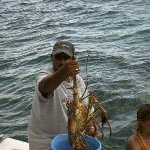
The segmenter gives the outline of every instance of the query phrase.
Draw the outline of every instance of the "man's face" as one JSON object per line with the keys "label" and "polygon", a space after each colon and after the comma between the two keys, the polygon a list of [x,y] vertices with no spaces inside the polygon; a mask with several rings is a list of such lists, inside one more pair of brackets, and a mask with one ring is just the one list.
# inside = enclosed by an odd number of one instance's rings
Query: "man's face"
{"label": "man's face", "polygon": [[63,53],[59,53],[51,56],[52,57],[53,67],[54,71],[55,71],[59,70],[68,59],[71,59],[69,58],[71,57],[66,54],[62,52]]}

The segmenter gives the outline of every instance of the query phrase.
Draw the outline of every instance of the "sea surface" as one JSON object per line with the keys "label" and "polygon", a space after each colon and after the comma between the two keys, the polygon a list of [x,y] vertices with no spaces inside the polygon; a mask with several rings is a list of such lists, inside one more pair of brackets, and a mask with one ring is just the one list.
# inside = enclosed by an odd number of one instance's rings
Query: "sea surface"
{"label": "sea surface", "polygon": [[136,113],[139,106],[143,103],[150,103],[150,0],[0,0],[0,134],[20,140],[27,141],[27,125],[28,119],[31,109],[35,78],[40,69],[50,62],[50,54],[54,43],[59,40],[70,40],[75,46],[80,67],[80,75],[89,82],[88,89],[94,91],[101,102],[108,112],[110,117],[109,121],[112,129],[112,138],[109,137],[109,131],[105,126],[104,131],[105,137],[101,142],[104,150],[124,150],[128,137],[134,132],[136,123]]}

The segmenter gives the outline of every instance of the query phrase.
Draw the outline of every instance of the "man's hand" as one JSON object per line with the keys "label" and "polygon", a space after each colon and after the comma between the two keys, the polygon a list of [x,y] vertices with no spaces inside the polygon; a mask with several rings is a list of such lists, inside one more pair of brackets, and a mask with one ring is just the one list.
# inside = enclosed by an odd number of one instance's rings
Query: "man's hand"
{"label": "man's hand", "polygon": [[86,134],[90,136],[95,137],[96,135],[96,126],[94,122],[95,121],[90,121],[90,122],[86,129]]}
{"label": "man's hand", "polygon": [[68,60],[64,63],[62,69],[61,67],[63,74],[64,72],[65,77],[67,78],[71,76],[75,75],[79,73],[79,66],[76,60],[68,59],[70,60]]}

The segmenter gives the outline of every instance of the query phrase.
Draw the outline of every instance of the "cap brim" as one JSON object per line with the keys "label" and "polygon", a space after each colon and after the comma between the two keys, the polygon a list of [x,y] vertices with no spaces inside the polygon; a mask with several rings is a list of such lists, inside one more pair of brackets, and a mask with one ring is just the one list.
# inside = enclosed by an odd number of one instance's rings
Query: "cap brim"
{"label": "cap brim", "polygon": [[62,49],[58,49],[54,51],[51,53],[55,55],[56,54],[62,53],[62,52],[66,54],[71,57],[73,56],[73,54],[67,50]]}

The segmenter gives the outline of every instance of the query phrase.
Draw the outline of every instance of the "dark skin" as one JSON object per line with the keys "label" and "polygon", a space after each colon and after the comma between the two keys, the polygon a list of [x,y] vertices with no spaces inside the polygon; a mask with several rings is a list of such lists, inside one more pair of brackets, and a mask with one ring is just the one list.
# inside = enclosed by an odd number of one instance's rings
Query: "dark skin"
{"label": "dark skin", "polygon": [[[64,81],[70,82],[71,79],[72,81],[72,76],[75,75],[77,75],[79,72],[79,67],[78,62],[74,59],[71,58],[66,60],[62,58],[62,59],[57,60],[54,55],[51,55],[51,57],[53,64],[53,70],[55,71],[54,74],[50,75],[47,76],[40,81],[39,86],[39,90],[44,97],[46,97],[51,93]],[[87,134],[93,136],[95,136],[95,128],[93,128],[93,122],[91,121],[88,126],[87,129]]]}

